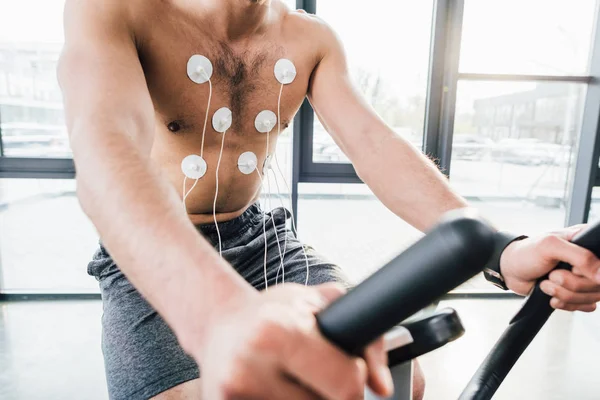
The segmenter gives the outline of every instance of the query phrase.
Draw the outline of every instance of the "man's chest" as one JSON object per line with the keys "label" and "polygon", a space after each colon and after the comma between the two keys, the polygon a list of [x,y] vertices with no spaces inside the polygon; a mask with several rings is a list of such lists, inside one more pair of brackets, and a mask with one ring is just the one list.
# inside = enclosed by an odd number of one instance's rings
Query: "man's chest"
{"label": "man's chest", "polygon": [[[315,57],[310,48],[286,35],[276,35],[270,32],[239,44],[217,40],[195,24],[183,23],[179,25],[155,25],[139,50],[140,59],[159,122],[166,126],[175,121],[182,133],[202,131],[207,109],[210,100],[209,116],[224,106],[232,111],[232,130],[239,134],[252,131],[257,116],[261,111],[268,110],[281,115],[282,127],[289,122],[301,104],[307,92],[310,76],[315,66]],[[195,55],[205,56],[210,62],[212,70],[209,82],[198,83],[190,79],[188,65],[190,58]],[[287,59],[293,62],[297,74],[293,82],[283,85],[276,79],[275,68],[280,59]]]}

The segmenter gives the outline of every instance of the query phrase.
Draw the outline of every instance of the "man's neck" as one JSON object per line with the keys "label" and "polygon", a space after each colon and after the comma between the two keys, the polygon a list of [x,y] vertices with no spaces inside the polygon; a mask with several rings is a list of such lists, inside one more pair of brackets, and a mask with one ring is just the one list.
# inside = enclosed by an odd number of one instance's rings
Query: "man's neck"
{"label": "man's neck", "polygon": [[205,3],[210,13],[214,16],[212,21],[223,26],[216,29],[222,32],[230,40],[239,40],[258,32],[265,27],[268,22],[271,15],[271,0],[204,0]]}

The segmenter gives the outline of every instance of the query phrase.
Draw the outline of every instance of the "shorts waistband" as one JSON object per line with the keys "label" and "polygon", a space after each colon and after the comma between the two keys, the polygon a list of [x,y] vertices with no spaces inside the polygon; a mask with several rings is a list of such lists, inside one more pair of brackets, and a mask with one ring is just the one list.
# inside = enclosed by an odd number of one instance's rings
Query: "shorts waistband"
{"label": "shorts waistband", "polygon": [[[221,235],[226,236],[230,233],[238,233],[252,224],[256,223],[257,219],[262,217],[262,211],[259,203],[257,202],[250,206],[239,216],[230,220],[219,222],[218,225],[219,231]],[[196,225],[196,227],[202,234],[209,235],[215,233],[217,226],[213,223],[204,224]]]}

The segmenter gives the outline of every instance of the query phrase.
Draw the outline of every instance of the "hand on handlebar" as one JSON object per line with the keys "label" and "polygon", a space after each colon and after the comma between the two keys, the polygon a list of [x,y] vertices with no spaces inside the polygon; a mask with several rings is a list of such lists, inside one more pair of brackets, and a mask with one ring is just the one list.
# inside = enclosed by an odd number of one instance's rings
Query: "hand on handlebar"
{"label": "hand on handlebar", "polygon": [[[522,295],[527,295],[537,280],[550,272],[549,279],[542,282],[541,287],[543,292],[552,297],[551,304],[552,308],[574,311],[592,312],[596,310],[597,304],[600,300],[600,260],[591,252],[569,242],[573,237],[586,226],[579,225],[563,229],[554,233],[515,242],[508,246],[500,258],[501,270],[508,287],[515,292]],[[573,266],[572,272],[565,270],[553,270],[559,262],[565,262]]]}
{"label": "hand on handlebar", "polygon": [[367,349],[363,358],[350,357],[323,338],[317,326],[315,315],[344,292],[339,286],[330,284],[314,287],[286,284],[261,293],[233,309],[225,310],[211,325],[202,349],[193,355],[201,367],[203,398],[210,399],[250,398],[321,399],[349,399],[362,398],[366,383],[376,393],[382,396],[390,396],[393,391],[391,375],[387,365],[387,358],[382,339]]}

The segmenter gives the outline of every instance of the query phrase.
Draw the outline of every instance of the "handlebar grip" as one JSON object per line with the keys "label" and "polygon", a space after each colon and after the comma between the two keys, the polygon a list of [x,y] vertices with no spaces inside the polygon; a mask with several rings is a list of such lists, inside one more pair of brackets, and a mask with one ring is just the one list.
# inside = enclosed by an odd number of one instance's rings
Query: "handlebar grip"
{"label": "handlebar grip", "polygon": [[317,315],[318,326],[325,337],[349,354],[359,355],[363,349],[394,326],[417,312],[468,280],[481,271],[493,253],[495,232],[490,225],[470,213],[463,212],[451,212],[441,223],[416,243],[392,260],[376,273]]}

